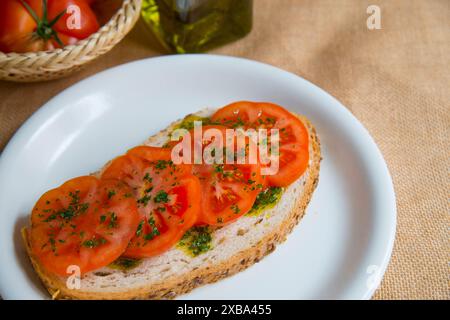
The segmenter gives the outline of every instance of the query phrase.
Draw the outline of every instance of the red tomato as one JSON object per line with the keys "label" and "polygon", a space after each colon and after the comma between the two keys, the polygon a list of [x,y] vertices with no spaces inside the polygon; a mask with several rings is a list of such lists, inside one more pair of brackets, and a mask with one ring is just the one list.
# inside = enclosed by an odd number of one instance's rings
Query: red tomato
{"label": "red tomato", "polygon": [[[31,14],[20,0],[0,0],[0,51],[7,53],[12,52],[24,53],[23,52],[51,50],[62,46],[57,39],[61,41],[63,45],[74,44],[79,40],[87,37],[98,30],[99,26],[95,15],[85,0],[47,0],[47,19],[44,18],[43,5],[43,0],[24,0],[34,12],[41,22],[39,27]],[[80,9],[79,14],[80,28],[68,29],[66,20],[70,17],[67,13],[58,20],[55,25],[50,26],[50,22],[71,5],[75,5]]]}
{"label": "red tomato", "polygon": [[[273,186],[287,186],[299,178],[304,173],[308,166],[309,162],[309,137],[307,129],[302,122],[294,115],[276,104],[241,101],[226,106],[218,110],[212,117],[212,121],[220,123],[229,127],[243,126],[245,128],[263,129],[278,129],[280,138],[279,159],[279,169],[277,174],[267,176],[268,183]],[[269,131],[269,140],[270,138],[270,130]]]}
{"label": "red tomato", "polygon": [[91,176],[84,176],[70,180],[59,187],[45,193],[37,202],[32,212],[31,221],[30,241],[33,253],[47,270],[62,276],[68,276],[67,268],[72,265],[78,266],[83,273],[103,267],[114,261],[124,252],[136,229],[139,219],[136,203],[130,195],[132,191],[127,185],[117,180],[100,180]]}
{"label": "red tomato", "polygon": [[159,148],[142,146],[130,150],[124,155],[113,160],[103,173],[101,178],[113,178],[122,180],[132,188],[134,196],[137,201],[140,214],[140,222],[124,256],[136,258],[141,258],[155,256],[167,250],[177,243],[187,230],[195,224],[200,210],[200,185],[198,180],[191,172],[191,165],[174,165],[171,160],[171,150]]}
{"label": "red tomato", "polygon": [[200,224],[205,223],[211,225],[224,225],[233,221],[245,214],[252,208],[258,194],[263,188],[262,179],[260,175],[260,169],[258,165],[242,164],[224,164],[220,165],[198,165],[194,166],[194,174],[200,179],[202,188],[202,213],[199,220]]}
{"label": "red tomato", "polygon": [[[100,28],[96,17],[86,0],[54,0],[49,2],[48,11],[49,9],[49,20],[53,20],[60,13],[71,7],[79,8],[79,11],[74,11],[69,14],[67,13],[55,24],[54,29],[63,34],[80,39],[84,39],[94,33]],[[69,28],[67,21],[76,21],[76,14],[80,14],[79,18],[80,28]]]}
{"label": "red tomato", "polygon": [[[194,164],[193,169],[194,174],[199,178],[202,190],[202,210],[199,219],[199,224],[220,225],[224,225],[233,221],[245,214],[252,208],[258,194],[264,188],[264,182],[260,174],[260,167],[258,163],[253,164],[249,164],[246,158],[246,164],[232,164],[226,163],[226,154],[224,154],[222,163],[214,164],[206,164],[202,155],[202,164]],[[220,131],[223,146],[226,146],[226,127],[213,125],[202,126],[203,134],[200,148],[203,152],[209,145],[210,149],[215,139],[213,136],[210,140],[205,134],[209,129]],[[233,159],[237,154],[238,150],[237,146],[236,137],[234,137]],[[194,149],[194,134],[191,130],[191,148]],[[171,142],[168,146],[173,147],[178,142]]]}

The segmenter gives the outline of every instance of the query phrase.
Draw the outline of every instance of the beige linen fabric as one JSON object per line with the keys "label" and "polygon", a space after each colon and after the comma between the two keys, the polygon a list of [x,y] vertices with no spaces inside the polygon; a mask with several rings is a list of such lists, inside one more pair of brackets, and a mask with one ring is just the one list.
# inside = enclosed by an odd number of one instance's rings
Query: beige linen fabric
{"label": "beige linen fabric", "polygon": [[[336,97],[367,127],[383,153],[392,175],[397,196],[398,216],[397,236],[392,259],[375,299],[450,299],[449,238],[450,90],[450,0],[255,0],[255,19],[253,31],[247,38],[216,50],[212,53],[245,57],[275,65],[308,79]],[[16,129],[40,106],[63,89],[92,74],[112,66],[137,59],[164,53],[140,23],[117,47],[81,72],[65,79],[33,84],[0,83],[0,151],[4,147]],[[381,30],[368,30],[366,9],[371,3],[381,8]]]}

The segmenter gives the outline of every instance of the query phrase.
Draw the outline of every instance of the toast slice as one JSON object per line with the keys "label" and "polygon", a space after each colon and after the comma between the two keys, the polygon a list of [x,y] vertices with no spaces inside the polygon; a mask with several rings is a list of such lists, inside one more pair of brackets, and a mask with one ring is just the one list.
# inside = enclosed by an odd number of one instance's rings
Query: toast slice
{"label": "toast slice", "polygon": [[[110,266],[84,274],[80,281],[80,289],[69,289],[66,284],[67,278],[48,273],[33,256],[28,242],[26,228],[22,233],[32,265],[53,299],[171,299],[178,295],[186,293],[201,285],[215,282],[247,268],[260,260],[265,256],[275,250],[277,244],[282,243],[303,216],[318,182],[321,157],[319,140],[312,124],[304,117],[298,116],[308,129],[310,138],[309,150],[310,154],[309,167],[302,177],[286,188],[274,206],[264,209],[256,214],[245,215],[233,223],[211,231],[211,249],[196,256],[188,254],[178,246],[158,256],[141,260],[135,267],[127,269],[118,269]],[[143,145],[162,146],[168,141],[170,134],[183,120],[179,120],[147,140]],[[205,109],[193,115],[207,118],[214,110]],[[100,175],[101,171],[94,174]]]}

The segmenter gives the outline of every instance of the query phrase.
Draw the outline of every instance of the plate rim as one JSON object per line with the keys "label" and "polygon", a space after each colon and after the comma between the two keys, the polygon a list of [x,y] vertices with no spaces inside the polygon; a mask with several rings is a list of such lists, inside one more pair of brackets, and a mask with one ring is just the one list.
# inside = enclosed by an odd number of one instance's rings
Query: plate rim
{"label": "plate rim", "polygon": [[[379,287],[385,274],[393,253],[394,244],[396,236],[397,222],[397,208],[395,191],[391,175],[389,169],[381,151],[367,129],[352,113],[348,108],[332,95],[323,89],[311,82],[296,74],[267,63],[240,57],[212,54],[186,54],[182,55],[168,55],[152,57],[137,60],[114,66],[87,77],[75,83],[64,89],[51,98],[35,111],[32,114],[14,133],[0,154],[0,177],[6,162],[14,151],[15,146],[28,134],[32,133],[31,129],[39,127],[39,124],[52,115],[57,105],[52,102],[70,91],[88,81],[94,81],[98,78],[117,71],[117,69],[125,69],[134,64],[156,63],[160,60],[164,60],[195,59],[199,57],[203,60],[227,60],[232,62],[257,65],[255,66],[268,69],[301,82],[309,88],[313,89],[315,93],[325,97],[339,107],[332,111],[340,113],[347,118],[363,132],[365,138],[371,141],[371,147],[381,161],[383,184],[388,190],[389,195],[388,204],[391,214],[385,216],[390,218],[389,229],[387,233],[387,242],[383,249],[384,255],[380,267],[379,274],[373,286],[368,287],[365,293],[358,299],[370,299]],[[4,292],[2,277],[0,277],[0,294],[7,299],[8,293]]]}

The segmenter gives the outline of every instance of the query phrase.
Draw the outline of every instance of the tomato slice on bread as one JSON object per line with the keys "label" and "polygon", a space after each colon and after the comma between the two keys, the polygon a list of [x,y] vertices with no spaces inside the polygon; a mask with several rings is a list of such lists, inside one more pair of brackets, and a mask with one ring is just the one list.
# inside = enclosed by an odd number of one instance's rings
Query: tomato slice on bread
{"label": "tomato slice on bread", "polygon": [[[191,149],[194,150],[194,144],[199,144],[197,149],[201,151],[202,163],[195,164],[194,159],[194,152],[192,152],[193,172],[200,180],[202,193],[201,202],[201,213],[197,224],[204,224],[220,226],[231,222],[237,219],[249,211],[252,207],[258,194],[264,188],[264,182],[260,172],[260,167],[257,162],[253,164],[249,163],[247,155],[244,164],[237,164],[236,159],[227,164],[226,155],[227,152],[223,150],[226,146],[227,141],[226,134],[227,127],[218,125],[206,125],[202,127],[203,136],[198,142],[195,138],[193,129],[189,132],[191,140]],[[205,158],[209,157],[205,149],[209,147],[212,152],[212,145],[217,137],[221,139],[220,145],[223,146],[221,160],[216,163],[211,161],[206,163]],[[236,158],[239,151],[236,136],[232,136],[234,146],[233,150],[233,158]],[[179,142],[172,141],[168,146],[173,147]],[[207,134],[209,130],[214,131],[217,136],[213,134]]]}
{"label": "tomato slice on bread", "polygon": [[[173,141],[167,144],[168,148],[141,146],[132,149],[109,163],[101,174],[101,178],[86,176],[75,178],[44,194],[35,205],[31,218],[32,225],[29,234],[32,253],[48,271],[63,276],[69,275],[68,267],[74,265],[79,267],[82,274],[106,266],[121,256],[133,258],[144,258],[158,255],[173,247],[193,225],[205,225],[222,226],[234,221],[251,210],[259,193],[269,186],[285,187],[299,178],[307,169],[309,161],[309,133],[303,122],[290,112],[276,104],[240,101],[221,108],[210,119],[209,124],[202,127],[203,134],[198,141],[193,129],[189,133],[191,138],[182,146],[190,145],[192,153],[191,164],[174,164],[172,157],[175,150],[179,151],[180,143]],[[234,147],[232,162],[228,157],[229,129],[268,129],[267,143],[275,139],[270,134],[270,129],[279,129],[279,169],[275,174],[264,177],[260,172],[270,164],[262,165],[260,150],[255,163],[249,162],[249,155],[253,140],[244,135],[244,148],[239,151],[238,134],[232,137]],[[201,163],[196,162],[195,150],[201,150]],[[236,160],[243,151],[245,164]],[[220,147],[215,147],[218,138],[222,140]],[[215,157],[219,151],[223,152],[222,157]]]}
{"label": "tomato slice on bread", "polygon": [[134,198],[136,199],[140,216],[140,220],[124,256],[135,258],[141,258],[155,256],[167,250],[177,243],[186,231],[196,223],[200,209],[200,185],[198,180],[192,173],[191,165],[174,165],[171,159],[171,153],[169,149],[141,146],[130,150],[124,155],[113,160],[103,173],[101,178],[109,178],[120,179],[132,188]]}
{"label": "tomato slice on bread", "polygon": [[268,175],[267,178],[269,185],[282,187],[287,186],[295,181],[306,171],[309,161],[309,138],[308,131],[301,120],[291,113],[283,108],[275,104],[255,102],[241,101],[226,106],[220,109],[212,116],[211,120],[216,123],[233,128],[240,127],[258,129],[268,129],[269,138],[270,140],[270,129],[279,129],[279,168],[277,173],[272,175]]}
{"label": "tomato slice on bread", "polygon": [[129,187],[119,180],[100,180],[92,176],[82,176],[68,181],[59,187],[45,193],[37,202],[32,212],[31,219],[30,241],[32,252],[47,270],[62,276],[68,276],[68,267],[72,265],[78,266],[82,274],[105,266],[117,259],[126,249],[138,225],[139,217],[136,204],[133,198],[129,197],[131,191]]}
{"label": "tomato slice on bread", "polygon": [[202,188],[202,210],[199,220],[199,224],[217,225],[218,226],[227,224],[237,219],[249,211],[252,207],[258,194],[263,189],[263,181],[260,174],[260,169],[258,165],[250,164],[224,164],[210,165],[205,164],[194,166],[194,174],[199,178]]}

